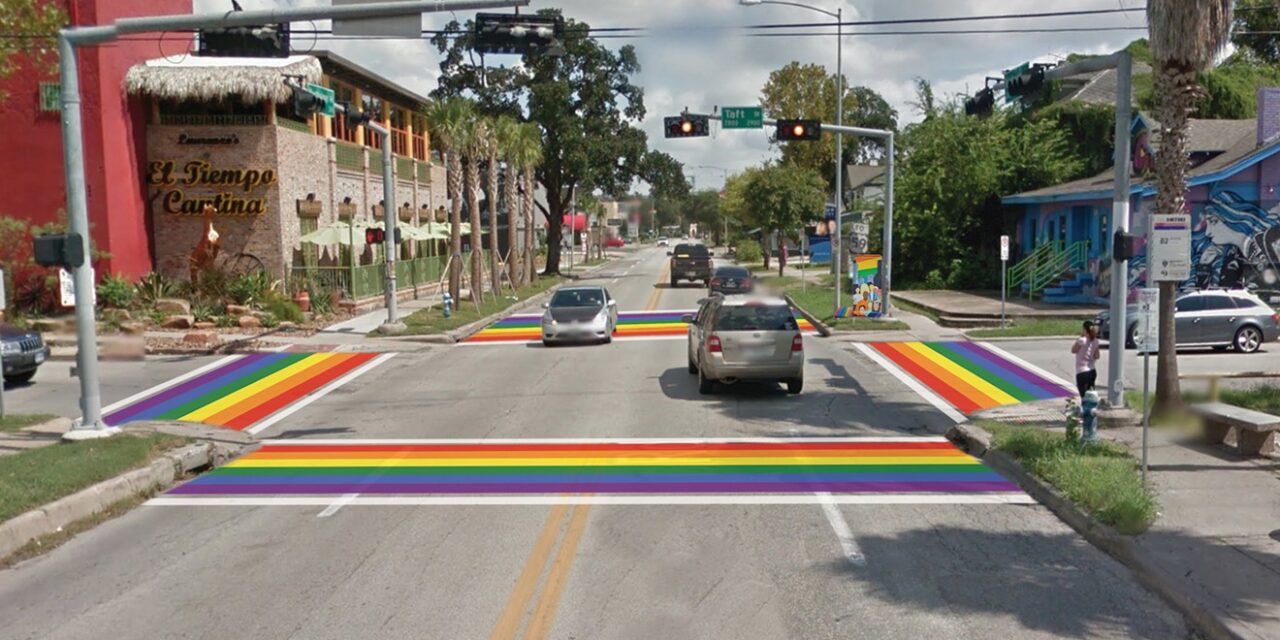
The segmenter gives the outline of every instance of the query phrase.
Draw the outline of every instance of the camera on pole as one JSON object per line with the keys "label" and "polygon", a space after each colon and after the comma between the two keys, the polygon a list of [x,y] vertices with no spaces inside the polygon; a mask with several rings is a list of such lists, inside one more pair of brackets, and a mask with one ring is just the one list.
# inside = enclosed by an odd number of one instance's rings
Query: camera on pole
{"label": "camera on pole", "polygon": [[821,139],[821,122],[815,119],[778,119],[776,127],[776,137],[777,141],[816,140]]}
{"label": "camera on pole", "polygon": [[554,56],[565,55],[563,41],[565,28],[563,18],[559,16],[478,13],[473,23],[474,50],[483,54],[511,54],[544,53]]}
{"label": "camera on pole", "polygon": [[684,115],[664,118],[665,138],[707,137],[709,133],[709,120],[706,115]]}

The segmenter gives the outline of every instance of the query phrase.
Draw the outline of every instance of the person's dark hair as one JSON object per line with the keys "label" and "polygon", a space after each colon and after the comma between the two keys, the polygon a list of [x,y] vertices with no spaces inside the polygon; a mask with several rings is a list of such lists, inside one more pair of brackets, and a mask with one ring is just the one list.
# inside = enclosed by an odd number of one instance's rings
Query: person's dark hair
{"label": "person's dark hair", "polygon": [[1095,323],[1090,320],[1085,320],[1082,324],[1083,330],[1088,331],[1095,328]]}

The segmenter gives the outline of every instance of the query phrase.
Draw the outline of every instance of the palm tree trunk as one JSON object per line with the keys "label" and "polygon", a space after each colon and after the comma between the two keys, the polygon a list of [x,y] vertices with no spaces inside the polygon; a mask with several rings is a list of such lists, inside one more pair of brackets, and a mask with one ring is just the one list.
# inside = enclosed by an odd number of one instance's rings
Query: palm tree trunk
{"label": "palm tree trunk", "polygon": [[501,272],[499,268],[499,244],[497,218],[498,184],[498,177],[497,158],[491,155],[488,160],[488,181],[486,191],[488,205],[489,243],[490,254],[489,258],[493,293],[495,297],[501,297]]}
{"label": "palm tree trunk", "polygon": [[534,208],[534,187],[535,181],[532,167],[526,167],[524,171],[523,184],[524,192],[522,210],[526,223],[525,245],[526,275],[527,282],[531,284],[537,279],[535,242],[536,232],[534,224],[535,217]]}
{"label": "palm tree trunk", "polygon": [[518,287],[520,283],[517,278],[519,253],[517,249],[517,216],[518,212],[516,182],[517,178],[512,164],[509,160],[503,174],[504,198],[507,215],[508,228],[507,233],[507,271],[508,279],[513,287]]}
{"label": "palm tree trunk", "polygon": [[450,234],[449,283],[449,293],[453,300],[455,305],[459,304],[462,267],[461,260],[461,239],[460,226],[461,222],[462,186],[463,181],[461,159],[457,152],[451,150],[446,153],[448,166],[447,173],[447,182],[449,195],[451,202],[450,221],[451,225]]}
{"label": "palm tree trunk", "polygon": [[[1156,156],[1157,192],[1155,213],[1183,213],[1185,205],[1187,161],[1187,134],[1188,118],[1199,95],[1195,70],[1176,65],[1168,65],[1155,70],[1155,90],[1157,98],[1157,114],[1162,126],[1160,151]],[[1166,413],[1179,407],[1182,403],[1176,351],[1175,299],[1177,292],[1177,282],[1159,282],[1159,335],[1155,404],[1152,411]]]}
{"label": "palm tree trunk", "polygon": [[476,157],[470,154],[466,163],[466,188],[471,229],[471,269],[470,288],[473,301],[477,304],[483,302],[483,247],[480,211],[478,197],[479,170]]}

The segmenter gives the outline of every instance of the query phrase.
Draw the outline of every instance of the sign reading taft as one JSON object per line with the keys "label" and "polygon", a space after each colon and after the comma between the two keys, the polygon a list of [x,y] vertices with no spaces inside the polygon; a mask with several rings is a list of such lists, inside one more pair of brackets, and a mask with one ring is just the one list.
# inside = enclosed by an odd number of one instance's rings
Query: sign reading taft
{"label": "sign reading taft", "polygon": [[[278,177],[274,169],[219,168],[204,160],[191,160],[180,167],[173,161],[152,161],[148,167],[147,185],[160,188],[151,197],[159,199],[165,213],[179,215],[200,215],[205,205],[212,205],[221,215],[257,216],[266,212],[267,200],[263,191],[277,183]],[[211,195],[205,194],[189,197],[184,188],[217,189],[222,191]]]}

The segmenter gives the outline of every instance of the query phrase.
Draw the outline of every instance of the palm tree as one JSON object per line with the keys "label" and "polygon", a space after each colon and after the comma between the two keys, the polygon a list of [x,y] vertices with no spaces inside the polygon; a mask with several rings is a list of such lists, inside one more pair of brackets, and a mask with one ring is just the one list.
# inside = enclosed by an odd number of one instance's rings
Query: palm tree
{"label": "palm tree", "polygon": [[524,252],[526,263],[525,275],[527,283],[532,283],[537,279],[536,264],[534,211],[535,207],[535,170],[543,159],[541,131],[535,123],[525,123],[520,125],[515,150],[516,163],[522,173],[521,188],[523,195],[521,199],[521,211],[526,223],[525,246]]}
{"label": "palm tree", "polygon": [[[1149,0],[1147,6],[1151,50],[1154,61],[1154,82],[1157,118],[1161,124],[1160,152],[1156,156],[1157,195],[1155,212],[1180,213],[1184,211],[1186,190],[1188,117],[1203,92],[1197,81],[1198,74],[1210,65],[1228,41],[1233,19],[1233,0]],[[1181,402],[1176,355],[1176,341],[1174,317],[1177,282],[1159,282],[1159,332],[1155,408],[1160,413],[1176,408]]]}
{"label": "palm tree", "polygon": [[479,187],[479,163],[484,154],[485,141],[487,136],[487,125],[483,119],[473,119],[465,128],[462,147],[464,156],[465,172],[465,190],[471,228],[471,268],[470,289],[473,301],[479,303],[483,301],[483,252],[481,218],[478,195]]}
{"label": "palm tree", "polygon": [[483,137],[481,141],[481,150],[487,166],[486,195],[488,215],[489,239],[489,260],[492,288],[495,297],[501,297],[501,273],[499,269],[499,249],[497,221],[498,188],[499,166],[501,150],[496,129],[497,121],[487,117],[483,122]]}
{"label": "palm tree", "polygon": [[445,158],[447,166],[447,195],[451,203],[449,293],[455,302],[459,300],[461,273],[461,238],[460,231],[463,177],[461,144],[465,130],[473,118],[473,104],[467,100],[456,97],[430,103],[425,110],[430,134],[435,144]]}
{"label": "palm tree", "polygon": [[514,286],[518,286],[517,277],[517,200],[516,149],[520,123],[510,117],[502,116],[495,121],[494,128],[500,155],[505,162],[503,180],[504,194],[503,198],[507,213],[507,239],[508,253],[506,259],[508,280]]}

